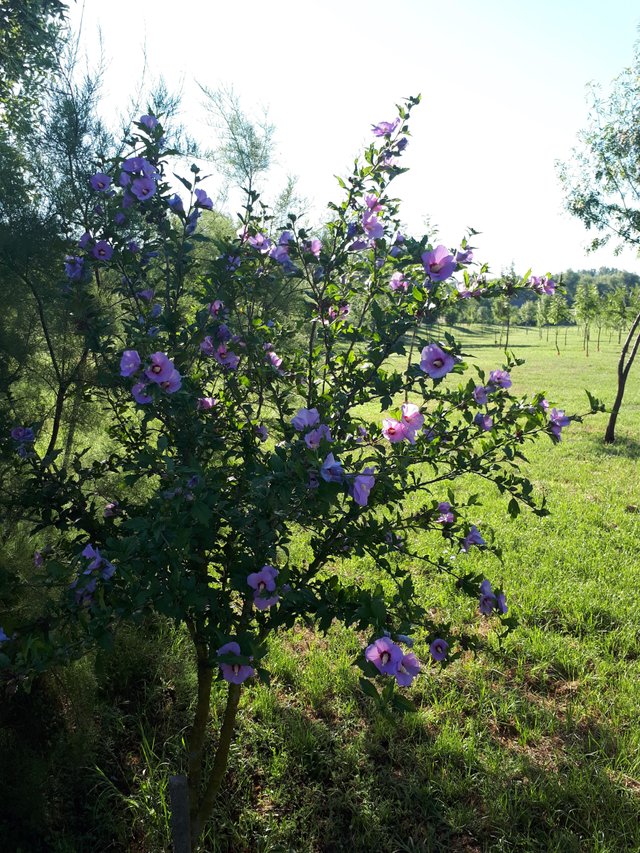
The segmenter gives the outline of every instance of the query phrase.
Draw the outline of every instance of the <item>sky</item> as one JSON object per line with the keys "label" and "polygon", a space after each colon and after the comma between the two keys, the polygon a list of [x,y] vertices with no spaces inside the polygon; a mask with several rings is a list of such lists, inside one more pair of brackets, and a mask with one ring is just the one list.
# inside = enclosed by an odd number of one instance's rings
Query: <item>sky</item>
{"label": "sky", "polygon": [[144,70],[150,84],[162,76],[171,89],[182,91],[182,120],[201,145],[215,147],[215,134],[207,124],[198,83],[211,87],[232,86],[248,114],[265,106],[276,129],[277,159],[272,185],[284,184],[286,174],[297,175],[299,192],[312,202],[314,218],[320,220],[327,201],[340,199],[334,174],[347,175],[357,154],[371,139],[370,124],[395,118],[395,105],[405,96],[421,93],[422,102],[412,115],[410,144],[402,161],[411,170],[392,184],[393,192],[403,200],[402,217],[414,237],[423,234],[427,220],[437,226],[439,241],[455,247],[469,226],[481,232],[474,240],[476,259],[488,262],[496,274],[512,264],[520,274],[609,266],[640,272],[640,261],[632,251],[615,257],[611,246],[587,255],[590,234],[563,209],[563,194],[554,163],[567,159],[589,117],[586,84],[593,80],[606,88],[631,60],[640,21],[640,6],[628,0],[471,0],[325,0],[317,2],[191,0],[187,3],[145,0],[76,0],[69,17],[91,62],[102,49],[106,62],[104,111],[115,113],[138,85]]}

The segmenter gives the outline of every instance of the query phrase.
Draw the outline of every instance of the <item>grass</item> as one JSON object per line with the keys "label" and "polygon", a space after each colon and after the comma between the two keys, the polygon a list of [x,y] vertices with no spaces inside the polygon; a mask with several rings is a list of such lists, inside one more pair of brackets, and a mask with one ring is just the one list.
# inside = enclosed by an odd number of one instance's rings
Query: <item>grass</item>
{"label": "grass", "polygon": [[[273,679],[271,690],[256,683],[244,691],[228,775],[207,841],[207,851],[254,851],[423,853],[427,851],[554,851],[564,853],[640,851],[640,555],[640,364],[631,374],[614,447],[601,443],[607,416],[600,414],[566,430],[559,447],[543,440],[530,450],[529,475],[548,501],[551,516],[507,518],[504,501],[491,487],[473,485],[484,497],[476,521],[493,528],[503,547],[503,562],[475,552],[463,559],[503,585],[520,624],[502,645],[487,637],[487,651],[444,668],[431,664],[408,692],[418,711],[396,720],[378,713],[360,691],[352,661],[363,645],[356,633],[336,626],[325,636],[300,628],[272,641],[269,658]],[[159,851],[167,846],[166,775],[179,769],[193,675],[181,639],[156,625],[145,642],[124,636],[117,665],[97,674],[81,668],[69,704],[92,706],[94,718],[85,725],[86,752],[72,759],[90,795],[73,825],[62,803],[58,815],[37,801],[39,826],[49,826],[45,842],[28,841],[22,850]],[[606,342],[586,360],[577,330],[572,329],[560,354],[534,330],[512,332],[511,348],[528,362],[514,373],[516,393],[544,389],[549,399],[571,413],[587,410],[585,387],[611,404],[618,345]],[[417,575],[418,590],[431,606],[459,624],[475,615],[443,578]],[[502,359],[489,331],[455,330],[483,368],[496,367]],[[29,768],[33,776],[57,773],[41,746]],[[372,566],[351,558],[339,569],[366,578]],[[225,697],[221,690],[215,694],[213,736]],[[79,724],[67,721],[56,730],[71,739]],[[416,649],[423,662],[429,657],[422,637]],[[68,756],[59,756],[60,767],[69,767]],[[81,679],[93,698],[77,688]]]}

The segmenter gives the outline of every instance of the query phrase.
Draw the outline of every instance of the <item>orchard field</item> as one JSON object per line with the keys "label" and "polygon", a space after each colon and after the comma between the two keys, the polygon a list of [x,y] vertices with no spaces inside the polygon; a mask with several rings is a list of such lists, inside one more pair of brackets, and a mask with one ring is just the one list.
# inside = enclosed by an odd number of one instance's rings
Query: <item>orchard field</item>
{"label": "orchard field", "polygon": [[[473,622],[487,646],[478,655],[465,654],[444,667],[433,662],[406,692],[418,710],[399,717],[381,714],[361,691],[353,663],[364,642],[355,632],[334,626],[326,636],[303,627],[270,641],[271,688],[249,680],[243,693],[226,785],[218,801],[205,846],[210,851],[363,851],[414,853],[421,851],[540,851],[617,853],[640,850],[640,552],[640,380],[636,369],[630,377],[615,445],[602,444],[606,415],[600,413],[564,430],[560,446],[546,440],[527,448],[530,478],[547,499],[550,516],[540,518],[525,510],[511,521],[494,486],[465,479],[459,492],[482,491],[484,502],[476,519],[502,543],[502,562],[476,549],[458,559],[500,581],[519,626],[501,643],[449,583],[413,567],[417,587],[433,613],[453,623]],[[20,851],[158,851],[170,848],[167,779],[183,759],[196,677],[186,636],[158,619],[138,629],[120,629],[114,655],[94,655],[38,681],[31,696],[16,696],[0,734],[3,761],[0,797],[15,823],[0,825],[0,849]],[[572,326],[558,356],[545,331],[512,329],[510,349],[527,363],[513,371],[514,393],[543,389],[552,403],[572,414],[588,411],[585,387],[610,406],[613,398],[618,345],[607,338],[585,358],[579,330]],[[460,327],[453,331],[486,371],[500,365],[503,357],[490,328]],[[340,574],[371,579],[377,569],[370,558],[349,557],[335,565]],[[217,732],[223,705],[223,682],[216,684],[211,732]],[[418,631],[414,651],[423,662],[430,656]],[[382,416],[374,407],[367,413],[372,421]],[[443,548],[441,536],[430,547]]]}

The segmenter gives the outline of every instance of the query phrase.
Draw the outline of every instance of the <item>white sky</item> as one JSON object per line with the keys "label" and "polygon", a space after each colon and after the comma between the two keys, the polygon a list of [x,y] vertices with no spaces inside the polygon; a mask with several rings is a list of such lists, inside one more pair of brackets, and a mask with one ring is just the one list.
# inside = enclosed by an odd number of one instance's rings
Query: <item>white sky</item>
{"label": "white sky", "polygon": [[248,111],[265,104],[276,127],[280,169],[299,176],[299,191],[313,201],[318,218],[326,201],[339,199],[334,174],[346,175],[360,147],[371,140],[370,124],[395,118],[395,104],[406,95],[422,93],[423,103],[413,112],[411,141],[402,163],[412,169],[391,185],[405,203],[403,217],[416,237],[427,215],[438,225],[441,241],[453,247],[470,225],[478,230],[476,259],[488,261],[496,273],[513,261],[519,273],[611,266],[640,272],[640,261],[629,251],[616,258],[608,247],[588,256],[584,249],[590,238],[580,223],[562,210],[562,193],[553,162],[569,158],[577,133],[588,119],[585,84],[592,79],[606,85],[630,62],[640,20],[640,5],[627,0],[472,0],[329,0],[319,1],[191,0],[182,4],[160,0],[78,0],[69,17],[76,27],[83,11],[82,43],[91,58],[96,55],[100,28],[108,67],[105,83],[105,111],[116,110],[137,86],[146,52],[149,82],[162,75],[170,87],[184,91],[184,124],[201,143],[215,145],[204,118],[196,80],[208,86],[232,85]]}

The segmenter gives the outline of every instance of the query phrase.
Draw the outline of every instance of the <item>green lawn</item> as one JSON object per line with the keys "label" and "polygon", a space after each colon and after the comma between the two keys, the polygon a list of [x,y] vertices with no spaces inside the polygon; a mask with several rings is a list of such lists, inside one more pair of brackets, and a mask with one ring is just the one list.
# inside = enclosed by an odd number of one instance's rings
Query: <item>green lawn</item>
{"label": "green lawn", "polygon": [[[501,646],[489,636],[485,653],[458,660],[446,668],[431,664],[407,692],[419,710],[400,719],[381,716],[361,693],[353,660],[362,647],[362,637],[338,627],[324,637],[302,628],[272,642],[269,664],[274,677],[271,690],[256,683],[244,691],[228,777],[206,846],[207,851],[263,851],[397,853],[425,851],[556,851],[564,853],[640,851],[640,547],[640,363],[631,377],[614,447],[601,443],[607,416],[600,414],[564,431],[560,446],[545,440],[530,448],[530,477],[547,498],[551,515],[542,519],[527,513],[510,520],[503,499],[488,487],[472,484],[485,498],[474,519],[493,528],[503,547],[503,563],[479,551],[460,558],[502,584],[519,625]],[[77,822],[36,849],[63,851],[131,850],[156,852],[168,844],[165,781],[181,753],[193,680],[182,639],[162,626],[145,642],[126,630],[120,637],[117,660],[95,671],[85,662],[64,677],[76,690],[60,713],[72,746],[75,732],[84,726],[74,759],[87,796],[75,805]],[[572,329],[560,354],[534,330],[512,332],[511,348],[528,362],[514,373],[515,392],[545,390],[549,399],[570,413],[588,410],[585,387],[610,405],[613,398],[617,344],[607,342],[585,359],[577,329]],[[416,573],[418,589],[433,609],[460,625],[471,618],[484,636],[486,626],[448,581]],[[455,332],[488,370],[503,361],[490,333],[462,329]],[[375,569],[367,560],[348,559],[337,569],[365,580]],[[429,660],[424,638],[417,637],[416,650],[422,661]],[[61,754],[58,766],[70,775],[70,757]],[[42,825],[55,826],[55,810],[42,816]],[[215,714],[220,715],[224,696],[221,688],[216,696]],[[30,768],[35,779],[41,771],[35,752]],[[61,793],[60,816],[71,812]]]}

